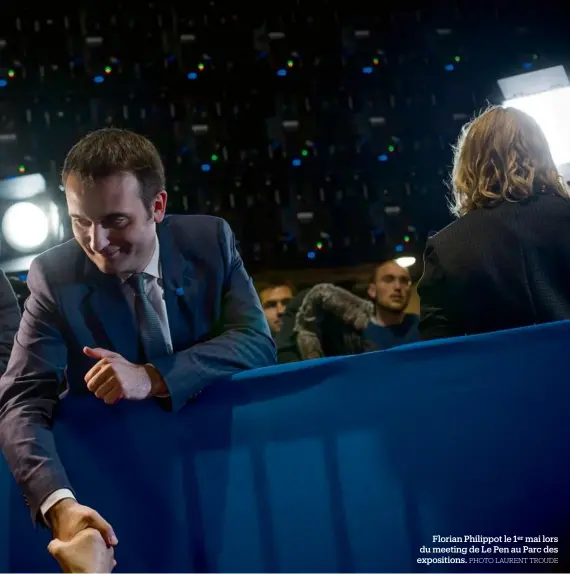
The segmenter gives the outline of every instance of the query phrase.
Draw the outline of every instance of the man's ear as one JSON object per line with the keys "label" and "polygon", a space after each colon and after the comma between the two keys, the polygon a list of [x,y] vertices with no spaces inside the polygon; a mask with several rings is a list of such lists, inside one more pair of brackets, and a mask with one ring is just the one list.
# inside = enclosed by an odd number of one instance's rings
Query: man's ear
{"label": "man's ear", "polygon": [[374,284],[369,284],[367,292],[370,299],[375,300],[377,292],[376,287]]}

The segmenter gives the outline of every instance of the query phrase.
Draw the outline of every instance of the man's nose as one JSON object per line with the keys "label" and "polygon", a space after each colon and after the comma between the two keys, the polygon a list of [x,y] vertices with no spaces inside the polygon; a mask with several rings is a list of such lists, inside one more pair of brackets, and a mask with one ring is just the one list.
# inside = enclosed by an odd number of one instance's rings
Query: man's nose
{"label": "man's nose", "polygon": [[277,308],[277,313],[280,318],[284,313],[286,309],[286,305],[285,305],[282,303],[278,303]]}
{"label": "man's nose", "polygon": [[90,232],[90,246],[91,250],[98,253],[104,250],[109,244],[106,230],[102,226],[98,225],[92,225]]}

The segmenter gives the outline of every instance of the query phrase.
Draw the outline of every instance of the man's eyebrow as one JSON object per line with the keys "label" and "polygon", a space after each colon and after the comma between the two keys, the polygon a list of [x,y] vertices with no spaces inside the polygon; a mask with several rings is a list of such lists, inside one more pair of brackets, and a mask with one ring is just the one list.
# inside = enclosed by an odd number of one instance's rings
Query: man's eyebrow
{"label": "man's eyebrow", "polygon": [[102,217],[102,219],[110,219],[122,217],[130,217],[130,214],[129,214],[125,212],[112,212],[114,213],[107,214]]}
{"label": "man's eyebrow", "polygon": [[[115,212],[104,215],[102,218],[102,220],[114,219],[122,217],[126,217],[127,219],[131,215],[125,212]],[[69,216],[72,218],[82,218],[85,216],[71,212],[70,211]]]}

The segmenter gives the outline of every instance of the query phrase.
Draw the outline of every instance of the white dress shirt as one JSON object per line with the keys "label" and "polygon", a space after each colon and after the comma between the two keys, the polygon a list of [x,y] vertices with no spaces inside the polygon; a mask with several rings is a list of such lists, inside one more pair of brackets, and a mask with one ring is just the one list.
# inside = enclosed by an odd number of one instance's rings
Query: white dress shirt
{"label": "white dress shirt", "polygon": [[[162,271],[160,265],[160,249],[157,237],[155,250],[151,259],[144,271],[145,275],[145,289],[150,301],[158,315],[167,346],[170,355],[172,352],[172,341],[170,331],[166,305],[164,298],[164,291],[162,285]],[[47,523],[46,515],[49,509],[59,501],[68,498],[76,499],[72,492],[68,489],[59,489],[50,494],[43,502],[40,507],[41,512]],[[135,294],[131,286],[124,280],[121,288],[134,316]]]}

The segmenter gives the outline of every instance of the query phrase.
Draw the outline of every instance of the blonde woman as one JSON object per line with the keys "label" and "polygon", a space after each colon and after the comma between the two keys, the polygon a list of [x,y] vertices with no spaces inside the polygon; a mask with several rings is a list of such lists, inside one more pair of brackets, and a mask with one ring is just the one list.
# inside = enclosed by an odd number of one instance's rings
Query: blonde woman
{"label": "blonde woman", "polygon": [[528,115],[514,108],[492,107],[464,127],[456,147],[452,175],[452,191],[451,210],[459,219],[428,240],[424,258],[424,273],[418,288],[421,301],[420,333],[424,339],[430,339],[488,332],[570,318],[570,204],[569,193],[555,166],[545,136],[536,122]]}

